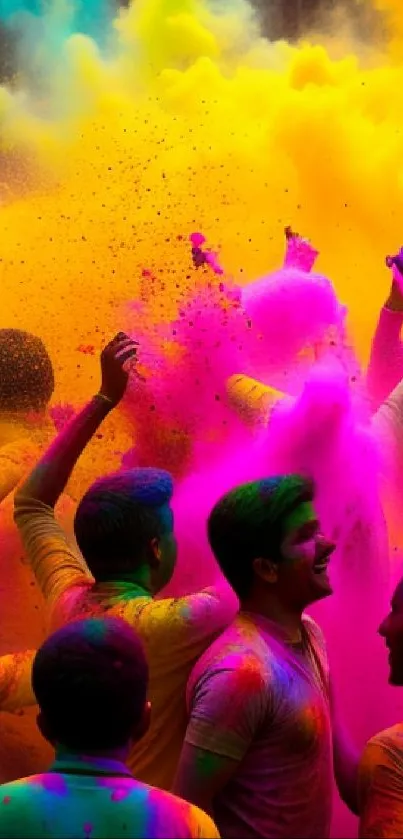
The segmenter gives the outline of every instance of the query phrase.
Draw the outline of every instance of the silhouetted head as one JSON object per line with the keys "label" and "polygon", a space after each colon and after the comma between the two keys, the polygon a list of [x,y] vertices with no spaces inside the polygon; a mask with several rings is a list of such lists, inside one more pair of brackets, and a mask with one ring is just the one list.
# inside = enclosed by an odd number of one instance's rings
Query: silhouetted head
{"label": "silhouetted head", "polygon": [[151,468],[136,468],[104,477],[94,483],[79,503],[75,518],[75,532],[77,543],[96,581],[131,579],[153,593],[160,591],[171,580],[176,560],[176,543],[173,531],[173,515],[170,505],[173,492],[173,480],[168,472]]}
{"label": "silhouetted head", "polygon": [[314,490],[313,483],[299,476],[292,475],[260,480],[240,486],[225,495],[214,507],[208,521],[208,534],[210,545],[224,575],[242,603],[258,592],[261,598],[263,592],[276,596],[289,609],[301,611],[310,604],[332,593],[327,570],[328,560],[335,546],[322,536],[313,504]]}
{"label": "silhouetted head", "polygon": [[41,339],[27,332],[16,329],[0,329],[0,413],[40,412],[45,409],[53,393],[54,387],[54,376],[52,364],[46,348]]}
{"label": "silhouetted head", "polygon": [[128,748],[145,733],[148,726],[149,707],[147,703],[148,666],[141,642],[129,625],[120,619],[107,617],[102,619],[91,619],[74,622],[64,627],[48,638],[38,651],[34,660],[32,676],[33,689],[39,706],[38,725],[47,740],[55,745],[86,754],[116,751]]}
{"label": "silhouetted head", "polygon": [[397,586],[393,595],[391,603],[391,609],[387,617],[384,619],[379,628],[379,633],[384,639],[389,652],[389,665],[390,669],[389,680],[390,684],[397,686],[403,686],[403,578]]}

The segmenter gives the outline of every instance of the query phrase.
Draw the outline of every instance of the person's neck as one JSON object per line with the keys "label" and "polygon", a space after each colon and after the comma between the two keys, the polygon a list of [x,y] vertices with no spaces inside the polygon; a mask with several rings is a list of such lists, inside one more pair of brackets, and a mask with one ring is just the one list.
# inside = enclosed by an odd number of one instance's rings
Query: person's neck
{"label": "person's neck", "polygon": [[74,750],[57,743],[55,748],[57,761],[78,761],[82,762],[101,761],[101,760],[125,763],[127,760],[130,749],[129,746],[122,747],[117,749],[89,751],[85,750]]}
{"label": "person's neck", "polygon": [[126,584],[139,590],[139,596],[143,596],[146,595],[152,597],[153,595],[150,584],[145,575],[137,570],[132,572],[129,571],[116,573],[116,571],[110,575],[106,575],[96,579],[96,583],[100,585],[113,585]]}
{"label": "person's neck", "polygon": [[292,643],[299,643],[302,639],[302,610],[296,609],[292,609],[286,606],[276,598],[270,598],[265,595],[263,599],[257,595],[252,595],[241,602],[241,611],[259,615],[276,624]]}

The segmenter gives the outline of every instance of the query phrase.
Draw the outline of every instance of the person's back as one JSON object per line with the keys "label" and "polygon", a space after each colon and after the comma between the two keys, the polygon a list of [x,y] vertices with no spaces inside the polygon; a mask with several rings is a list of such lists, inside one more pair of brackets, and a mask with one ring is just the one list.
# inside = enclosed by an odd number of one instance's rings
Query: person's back
{"label": "person's back", "polygon": [[171,787],[181,749],[187,721],[185,694],[187,679],[192,668],[199,656],[230,620],[233,609],[232,604],[223,602],[226,594],[212,588],[190,596],[179,598],[153,599],[145,590],[142,594],[138,587],[128,582],[109,582],[69,589],[56,605],[53,614],[53,629],[78,618],[102,615],[120,617],[127,621],[142,638],[150,665],[149,694],[153,709],[152,726],[142,739],[133,745],[127,763],[142,781],[167,789]]}
{"label": "person's back", "polygon": [[78,505],[75,520],[75,535],[81,555],[73,548],[55,519],[54,506],[64,488],[79,455],[111,409],[123,396],[128,378],[121,366],[133,350],[133,341],[119,335],[102,354],[103,389],[72,421],[61,433],[17,494],[15,500],[15,518],[39,586],[52,613],[52,626],[56,628],[75,618],[109,614],[123,618],[140,634],[145,646],[150,666],[150,696],[154,711],[150,730],[144,739],[134,746],[130,763],[140,781],[170,789],[180,752],[186,725],[185,693],[188,676],[199,655],[230,621],[236,610],[236,596],[222,597],[222,591],[212,588],[184,598],[154,599],[170,580],[176,563],[176,545],[173,529],[173,514],[170,504],[173,491],[172,477],[165,471],[152,469],[135,469],[102,478],[89,489]]}
{"label": "person's back", "polygon": [[111,618],[77,621],[58,631],[45,642],[36,655],[33,666],[33,686],[40,710],[38,724],[43,734],[56,749],[56,760],[48,771],[0,787],[0,836],[22,839],[59,838],[78,836],[100,839],[112,837],[167,837],[217,837],[218,833],[212,821],[198,809],[169,794],[136,781],[125,764],[130,746],[146,732],[149,722],[150,708],[147,698],[148,667],[141,642],[126,622]]}
{"label": "person's back", "polygon": [[[128,778],[114,774],[115,767],[105,766],[108,762],[97,761],[84,764],[68,761],[55,764],[51,772],[34,776],[0,787],[0,837],[10,839],[40,839],[47,837],[54,839],[70,839],[75,836],[91,839],[161,839],[195,839],[199,837],[215,839],[218,833],[210,819],[199,809],[168,793],[135,781],[127,771]],[[87,767],[91,773],[90,777],[82,774]],[[122,765],[118,763],[115,772],[122,772]],[[101,775],[96,774],[100,767],[103,771]],[[64,773],[67,763],[69,774]]]}

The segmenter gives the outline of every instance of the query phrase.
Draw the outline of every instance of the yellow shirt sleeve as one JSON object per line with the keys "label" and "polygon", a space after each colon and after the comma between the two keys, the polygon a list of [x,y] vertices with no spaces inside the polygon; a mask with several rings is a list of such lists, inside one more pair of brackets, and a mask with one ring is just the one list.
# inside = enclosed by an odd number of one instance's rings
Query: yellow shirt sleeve
{"label": "yellow shirt sleeve", "polygon": [[396,839],[403,836],[403,726],[397,726],[374,737],[367,745],[360,764],[359,781],[359,797],[360,819],[359,836],[363,839]]}
{"label": "yellow shirt sleeve", "polygon": [[32,468],[38,457],[38,447],[34,444],[25,438],[4,446],[0,448],[0,502],[10,494],[26,475],[28,471]]}
{"label": "yellow shirt sleeve", "polygon": [[0,711],[7,711],[12,712],[24,707],[37,704],[32,688],[31,681],[32,666],[35,655],[35,651],[27,651],[25,652],[12,654],[0,657]]}
{"label": "yellow shirt sleeve", "polygon": [[121,604],[120,608],[114,612],[124,619],[140,632],[149,652],[160,654],[165,647],[167,637],[169,637],[170,657],[178,656],[183,666],[194,661],[206,646],[227,627],[236,614],[236,601],[219,588],[210,587],[195,594],[178,598],[150,599],[140,605],[140,599],[133,599]]}
{"label": "yellow shirt sleeve", "polygon": [[51,609],[67,589],[79,585],[87,585],[93,581],[85,562],[77,550],[69,542],[63,530],[55,519],[54,510],[41,502],[34,499],[17,496],[15,502],[14,518],[20,532],[25,551],[47,604]]}

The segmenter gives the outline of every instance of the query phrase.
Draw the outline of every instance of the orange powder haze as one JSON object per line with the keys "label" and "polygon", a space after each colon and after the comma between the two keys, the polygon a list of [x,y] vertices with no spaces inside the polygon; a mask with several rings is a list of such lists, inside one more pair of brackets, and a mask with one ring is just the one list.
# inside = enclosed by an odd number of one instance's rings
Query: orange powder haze
{"label": "orange powder haze", "polygon": [[[52,43],[52,30],[65,16],[68,0],[57,0],[50,5],[42,40],[35,35],[35,69],[25,66],[11,91],[0,87],[0,116],[4,165],[0,185],[2,247],[0,267],[1,297],[0,326],[19,326],[42,335],[54,359],[58,386],[55,401],[81,403],[98,384],[96,351],[122,322],[122,304],[150,288],[156,320],[173,313],[181,288],[194,281],[186,238],[200,228],[219,249],[226,271],[242,284],[277,266],[283,251],[283,229],[287,223],[311,238],[322,253],[318,268],[333,280],[341,300],[349,306],[351,334],[360,357],[365,361],[376,316],[389,284],[383,256],[402,244],[403,178],[403,64],[394,60],[403,38],[403,13],[398,2],[378,1],[394,25],[389,53],[381,60],[376,46],[370,61],[366,44],[365,67],[350,50],[342,60],[332,60],[323,46],[304,43],[296,48],[262,39],[249,6],[240,0],[218,4],[187,0],[137,0],[114,21],[103,53],[91,39],[78,34]],[[105,429],[110,445],[94,443],[87,457],[91,472],[119,465],[121,452],[131,443],[128,430],[114,418]],[[29,175],[21,198],[22,161]],[[334,35],[331,42],[341,55],[343,44]]]}

